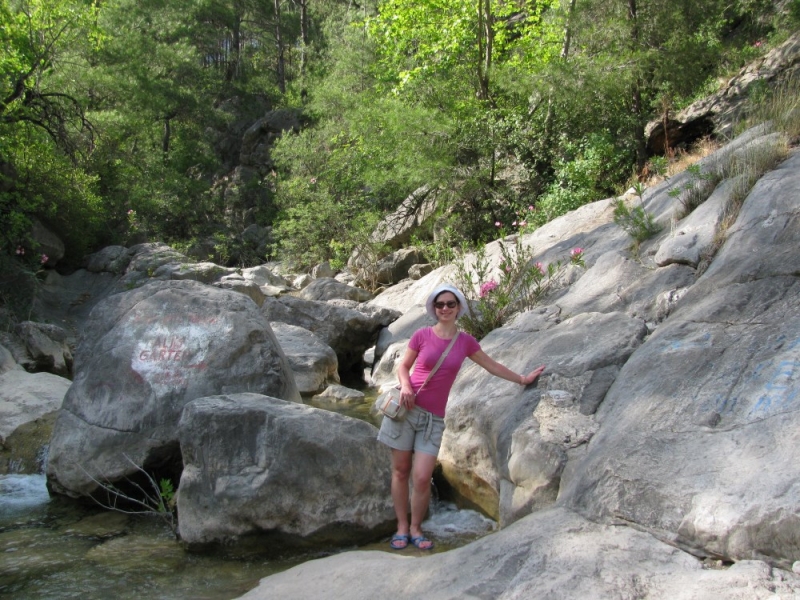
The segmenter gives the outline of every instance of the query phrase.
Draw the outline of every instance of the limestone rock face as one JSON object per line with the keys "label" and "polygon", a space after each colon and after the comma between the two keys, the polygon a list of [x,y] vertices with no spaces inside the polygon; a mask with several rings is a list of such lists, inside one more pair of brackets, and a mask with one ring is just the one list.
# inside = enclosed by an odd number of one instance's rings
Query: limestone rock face
{"label": "limestone rock face", "polygon": [[[572,419],[578,422],[584,393],[593,393],[590,384],[594,373],[625,362],[644,339],[646,332],[644,322],[619,313],[585,313],[560,323],[534,312],[515,322],[516,329],[506,328],[495,330],[480,342],[485,352],[518,373],[526,373],[543,364],[548,367],[538,383],[524,388],[518,384],[495,378],[474,363],[466,362],[452,390],[445,419],[446,428],[439,457],[445,476],[458,492],[506,526],[535,507],[554,503],[569,450],[587,443],[594,434],[594,427],[589,423],[559,437],[547,433],[549,429],[570,427],[558,422],[565,419],[566,407],[551,411],[540,410],[542,390],[554,389],[571,393]],[[525,343],[532,337],[537,338],[535,347]]]}
{"label": "limestone rock face", "polygon": [[390,451],[376,440],[377,429],[368,423],[323,410],[253,394],[232,394],[195,400],[186,406],[180,424],[180,444],[185,463],[178,494],[179,525],[181,538],[190,544],[229,542],[244,536],[280,534],[283,539],[319,543],[351,543],[374,539],[391,530],[394,513],[390,496]]}
{"label": "limestone rock face", "polygon": [[181,459],[178,449],[177,424],[184,405],[193,399],[219,393],[256,392],[291,400],[300,399],[287,361],[268,324],[251,300],[240,294],[207,286],[193,281],[152,282],[134,290],[109,296],[95,307],[85,327],[75,359],[75,375],[53,432],[47,473],[49,487],[55,492],[74,496],[91,494],[98,486],[92,479],[118,480],[136,471],[133,465],[179,471]]}
{"label": "limestone rock face", "polygon": [[728,240],[703,276],[684,295],[670,316],[624,365],[596,414],[601,427],[590,443],[586,455],[566,481],[559,501],[596,519],[621,519],[637,523],[685,546],[736,559],[765,558],[788,567],[800,557],[800,528],[797,524],[800,496],[796,474],[800,426],[796,380],[800,363],[800,287],[796,274],[800,259],[800,155],[795,155],[755,184],[728,236]]}
{"label": "limestone rock face", "polygon": [[762,58],[744,67],[716,93],[695,102],[667,120],[666,129],[663,119],[652,121],[646,127],[648,150],[655,154],[664,154],[666,141],[672,149],[680,145],[687,146],[703,136],[714,135],[718,137],[731,136],[754,86],[765,84],[773,88],[796,75],[800,61],[800,33],[795,33],[781,45],[773,49]]}
{"label": "limestone rock face", "polygon": [[[463,548],[417,560],[384,553],[345,553],[268,578],[246,598],[380,596],[388,588],[402,590],[402,597],[474,598],[792,598],[800,594],[800,489],[797,474],[800,435],[798,381],[800,370],[800,152],[791,149],[786,160],[755,182],[726,232],[718,227],[735,181],[707,179],[707,201],[678,221],[684,206],[671,190],[692,185],[693,173],[687,172],[646,190],[638,201],[665,228],[631,253],[631,238],[613,223],[613,199],[597,200],[518,239],[543,264],[565,259],[571,247],[583,247],[586,270],[576,270],[538,305],[479,340],[486,353],[520,374],[546,364],[544,375],[528,388],[495,378],[467,360],[451,390],[440,460],[444,477],[463,498],[497,518],[503,529]],[[416,281],[403,281],[368,303],[402,310],[407,314],[380,340],[386,365],[402,352],[404,341],[428,292],[440,281],[452,281],[452,267],[442,267]],[[700,166],[726,178],[731,160],[748,159],[756,148],[782,143],[765,125],[750,130],[704,160]],[[499,268],[499,241],[486,246],[492,268]],[[381,378],[392,372],[379,365]]]}
{"label": "limestone rock face", "polygon": [[458,549],[418,558],[373,551],[346,552],[306,563],[262,580],[259,586],[242,596],[241,600],[277,600],[285,598],[314,598],[318,600],[385,598],[387,590],[397,590],[396,597],[406,599],[422,597],[451,600],[470,598],[490,598],[521,600],[544,598],[551,600],[643,598],[659,600],[724,598],[728,600],[791,598],[800,591],[800,576],[774,569],[762,561],[744,561],[726,569],[704,569],[701,562],[643,532],[627,527],[614,527],[590,522],[567,510],[556,508],[533,514],[505,529]]}

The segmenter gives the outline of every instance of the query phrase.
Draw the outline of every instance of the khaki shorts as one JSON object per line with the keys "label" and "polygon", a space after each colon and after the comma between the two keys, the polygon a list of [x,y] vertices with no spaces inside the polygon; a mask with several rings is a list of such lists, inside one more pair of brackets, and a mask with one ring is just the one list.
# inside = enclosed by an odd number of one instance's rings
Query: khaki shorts
{"label": "khaki shorts", "polygon": [[416,406],[407,415],[403,421],[397,421],[384,416],[377,439],[391,448],[403,451],[414,451],[431,455],[438,456],[444,430],[444,419]]}

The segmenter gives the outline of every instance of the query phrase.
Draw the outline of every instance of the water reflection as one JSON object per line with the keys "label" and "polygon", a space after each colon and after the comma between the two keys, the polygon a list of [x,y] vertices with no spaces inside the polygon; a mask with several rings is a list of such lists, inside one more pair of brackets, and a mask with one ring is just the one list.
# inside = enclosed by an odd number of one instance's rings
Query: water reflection
{"label": "water reflection", "polygon": [[[145,595],[165,600],[178,599],[226,600],[239,597],[257,585],[260,579],[311,559],[353,548],[339,548],[329,552],[277,553],[274,548],[264,548],[264,553],[251,549],[245,554],[233,554],[234,548],[206,554],[187,553],[159,519],[110,512],[62,498],[48,497],[44,475],[2,475],[0,479],[0,598],[92,599],[139,600]],[[459,510],[453,504],[436,500],[433,504],[430,518],[423,527],[436,542],[436,553],[460,546],[493,530],[495,523],[476,512]],[[358,404],[333,406],[333,410],[375,423],[378,417],[370,414],[374,393]],[[388,538],[360,549],[389,551]],[[409,547],[403,554],[426,555],[432,554]],[[330,405],[307,401],[311,405],[331,409]]]}

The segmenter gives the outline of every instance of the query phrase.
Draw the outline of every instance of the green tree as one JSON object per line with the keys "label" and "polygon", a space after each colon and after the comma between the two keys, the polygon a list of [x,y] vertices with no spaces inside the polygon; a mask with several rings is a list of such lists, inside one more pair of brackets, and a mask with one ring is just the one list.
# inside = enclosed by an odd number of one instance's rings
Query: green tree
{"label": "green tree", "polygon": [[91,150],[95,141],[95,130],[86,111],[86,90],[82,88],[76,74],[89,66],[84,56],[98,43],[99,36],[95,21],[96,9],[93,3],[73,0],[30,0],[5,2],[0,7],[0,41],[4,49],[0,56],[0,195],[0,227],[5,252],[16,255],[18,248],[28,248],[28,257],[32,257],[32,243],[29,237],[31,218],[37,217],[60,232],[70,250],[77,254],[89,247],[99,230],[101,205],[95,191],[95,179],[81,170],[81,161]]}
{"label": "green tree", "polygon": [[0,42],[5,50],[0,55],[0,123],[7,125],[29,123],[45,131],[58,147],[69,152],[77,151],[86,135],[91,135],[91,125],[86,118],[83,104],[75,89],[59,76],[66,60],[74,58],[82,48],[91,43],[97,32],[94,24],[95,8],[93,3],[77,0],[18,0],[0,4]]}

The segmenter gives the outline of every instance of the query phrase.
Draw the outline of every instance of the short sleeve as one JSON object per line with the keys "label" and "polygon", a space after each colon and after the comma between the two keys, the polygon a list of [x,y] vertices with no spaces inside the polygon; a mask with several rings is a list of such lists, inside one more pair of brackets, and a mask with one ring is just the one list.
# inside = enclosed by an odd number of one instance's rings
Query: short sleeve
{"label": "short sleeve", "polygon": [[482,349],[479,343],[472,335],[461,332],[465,339],[464,344],[464,353],[467,357],[471,356]]}
{"label": "short sleeve", "polygon": [[418,329],[412,336],[408,344],[408,348],[418,353],[419,353],[422,345],[422,337],[423,339],[422,329]]}

